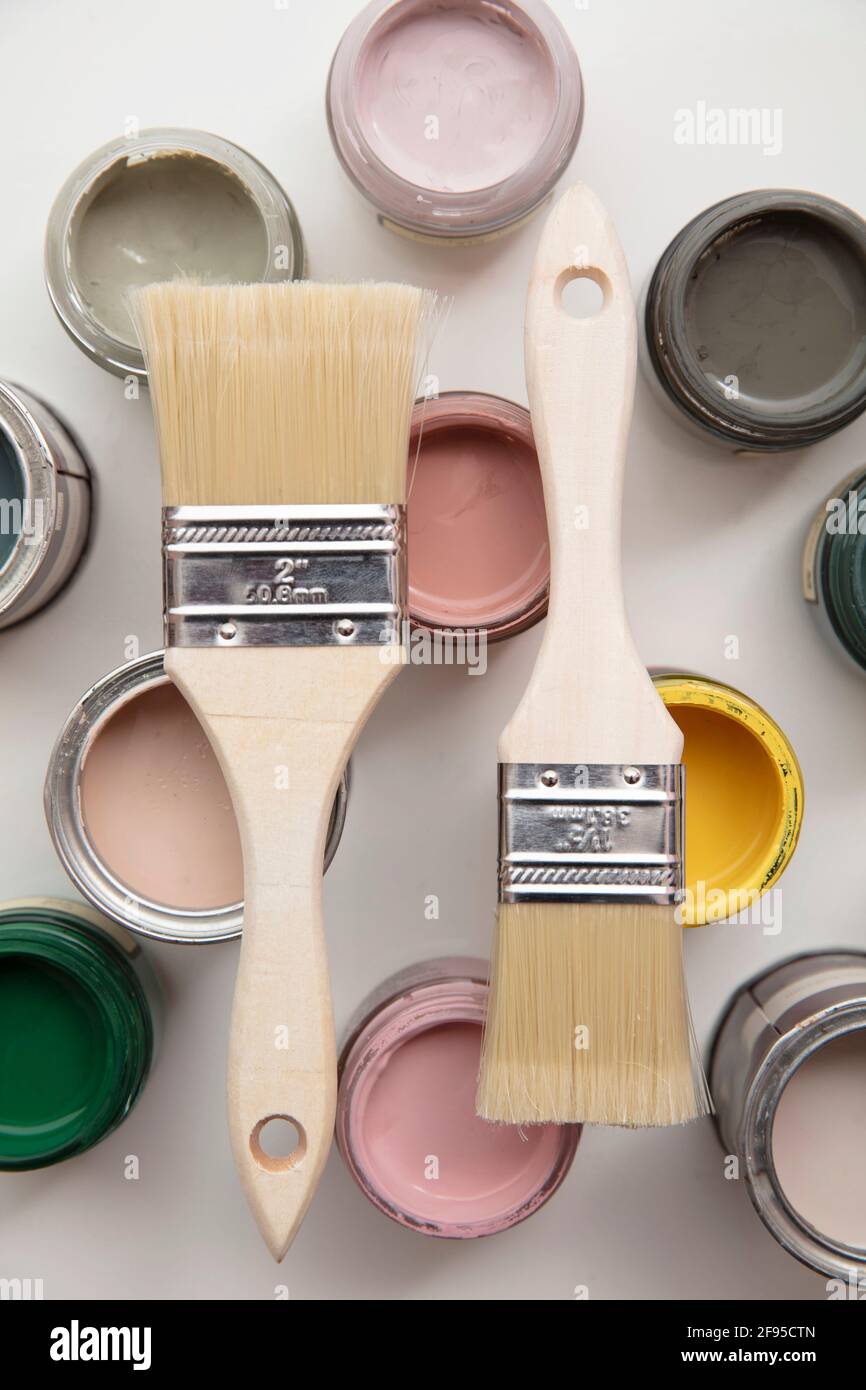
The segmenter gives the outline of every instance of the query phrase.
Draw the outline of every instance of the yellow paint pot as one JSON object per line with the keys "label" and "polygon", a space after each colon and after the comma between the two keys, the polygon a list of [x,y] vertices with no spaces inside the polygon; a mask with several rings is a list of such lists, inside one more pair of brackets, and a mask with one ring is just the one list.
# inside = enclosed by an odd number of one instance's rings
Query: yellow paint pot
{"label": "yellow paint pot", "polygon": [[684,925],[695,926],[723,920],[751,907],[781,876],[796,848],[803,817],[804,796],[801,770],[791,745],[772,717],[749,697],[720,682],[690,674],[653,671],[654,684],[684,735],[683,761],[686,765],[685,900],[681,908]]}

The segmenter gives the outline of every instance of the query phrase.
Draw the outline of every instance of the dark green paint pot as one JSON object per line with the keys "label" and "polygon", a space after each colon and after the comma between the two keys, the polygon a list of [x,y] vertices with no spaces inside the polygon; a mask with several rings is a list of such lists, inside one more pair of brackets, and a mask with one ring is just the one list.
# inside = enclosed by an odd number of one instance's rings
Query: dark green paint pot
{"label": "dark green paint pot", "polygon": [[816,605],[824,627],[860,669],[866,670],[866,471],[862,468],[844,480],[818,510],[807,538],[803,561],[803,592],[807,601]]}
{"label": "dark green paint pot", "polygon": [[85,1151],[112,1132],[128,1115],[144,1087],[153,1059],[155,982],[138,946],[121,930],[100,924],[98,916],[68,904],[43,899],[6,905],[0,912],[0,1170],[26,1170],[50,1165]]}

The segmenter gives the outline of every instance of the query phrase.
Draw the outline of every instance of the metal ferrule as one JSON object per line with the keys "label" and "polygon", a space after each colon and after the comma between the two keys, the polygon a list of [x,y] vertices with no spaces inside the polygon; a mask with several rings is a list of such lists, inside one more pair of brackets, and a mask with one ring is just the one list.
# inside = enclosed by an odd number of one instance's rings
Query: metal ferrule
{"label": "metal ferrule", "polygon": [[683,890],[683,805],[684,771],[683,765],[531,764],[500,764],[500,830],[499,897],[501,902],[638,902],[673,906],[681,899]]}
{"label": "metal ferrule", "polygon": [[404,507],[374,504],[370,505],[242,506],[188,506],[163,510],[165,646],[269,646],[398,645],[406,596]]}

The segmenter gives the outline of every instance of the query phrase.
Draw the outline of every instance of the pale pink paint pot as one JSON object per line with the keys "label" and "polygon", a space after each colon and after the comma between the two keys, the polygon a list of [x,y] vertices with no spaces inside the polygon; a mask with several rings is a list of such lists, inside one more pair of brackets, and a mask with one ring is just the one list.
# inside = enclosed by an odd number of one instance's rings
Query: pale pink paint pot
{"label": "pale pink paint pot", "polygon": [[544,202],[568,164],[578,141],[583,117],[583,90],[578,60],[565,29],[545,0],[371,0],[350,24],[336,50],[327,85],[326,108],[334,149],[352,181],[377,210],[384,226],[422,240],[464,244],[489,239],[521,224]]}
{"label": "pale pink paint pot", "polygon": [[526,629],[546,614],[549,594],[550,560],[542,481],[528,411],[515,403],[484,393],[448,392],[434,399],[418,401],[413,410],[407,482],[409,609],[414,624],[432,631],[484,631],[487,640],[495,641]]}
{"label": "pale pink paint pot", "polygon": [[518,1224],[539,1209],[561,1185],[572,1163],[582,1127],[547,1125],[521,1128],[490,1124],[475,1115],[475,1093],[487,999],[487,962],[466,958],[431,960],[389,979],[362,1007],[341,1057],[336,1142],[353,1178],[370,1201],[395,1222],[426,1235],[463,1239],[493,1234]]}

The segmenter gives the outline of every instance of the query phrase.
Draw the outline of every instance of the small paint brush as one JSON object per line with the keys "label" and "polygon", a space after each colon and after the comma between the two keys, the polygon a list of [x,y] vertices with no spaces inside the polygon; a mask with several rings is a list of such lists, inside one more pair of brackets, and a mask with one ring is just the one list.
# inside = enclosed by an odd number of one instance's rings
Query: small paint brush
{"label": "small paint brush", "polygon": [[[433,296],[404,285],[331,286],[307,283],[213,287],[173,283],[148,287],[133,296],[133,312],[145,354],[159,437],[164,503],[166,670],[192,706],[210,738],[228,784],[242,840],[245,903],[242,948],[232,1016],[228,1069],[228,1116],[234,1158],[258,1225],[275,1258],[282,1259],[310,1201],[330,1149],[336,1100],[336,1059],[321,898],[323,854],[334,795],[352,747],[372,708],[401,667],[405,577],[403,547],[407,448],[419,345]],[[291,1122],[297,1140],[288,1156],[269,1154],[265,1128],[274,1118]]]}
{"label": "small paint brush", "polygon": [[[627,269],[613,226],[594,194],[580,184],[562,196],[545,223],[530,282],[526,316],[525,355],[531,418],[541,466],[551,548],[550,608],[541,649],[523,700],[500,739],[500,907],[478,1097],[482,1117],[511,1123],[582,1122],[621,1125],[669,1125],[706,1113],[709,1101],[694,1046],[683,972],[682,929],[675,912],[682,884],[682,735],[663,705],[634,647],[624,606],[620,549],[622,479],[632,406],[635,363],[635,317]],[[582,275],[596,282],[604,299],[597,315],[573,318],[561,301],[564,287]]]}

